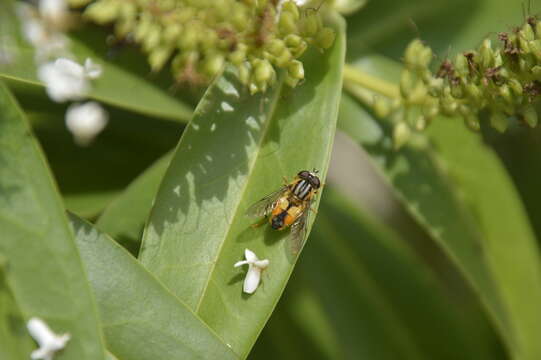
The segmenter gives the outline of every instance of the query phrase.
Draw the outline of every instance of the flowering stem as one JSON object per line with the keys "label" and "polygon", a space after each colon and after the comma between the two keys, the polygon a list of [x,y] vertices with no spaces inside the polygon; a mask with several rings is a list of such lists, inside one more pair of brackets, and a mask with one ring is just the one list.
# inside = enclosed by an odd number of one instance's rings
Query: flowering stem
{"label": "flowering stem", "polygon": [[390,99],[398,99],[400,95],[398,86],[379,78],[370,75],[350,65],[346,64],[344,68],[343,77],[344,75],[344,85],[347,90],[352,92],[353,85],[361,86],[366,89],[387,97]]}

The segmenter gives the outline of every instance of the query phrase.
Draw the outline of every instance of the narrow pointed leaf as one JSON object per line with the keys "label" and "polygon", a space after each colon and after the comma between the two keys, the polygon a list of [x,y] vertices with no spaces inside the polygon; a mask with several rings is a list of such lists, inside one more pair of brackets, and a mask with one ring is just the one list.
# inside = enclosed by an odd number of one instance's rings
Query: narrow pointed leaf
{"label": "narrow pointed leaf", "polygon": [[6,280],[4,266],[5,260],[0,254],[0,359],[15,360],[27,360],[34,347],[32,340],[26,329],[23,315]]}
{"label": "narrow pointed leaf", "polygon": [[541,307],[541,263],[537,243],[519,196],[503,166],[493,150],[484,144],[480,135],[467,131],[459,121],[450,121],[446,119],[437,119],[436,123],[429,129],[429,133],[463,190],[469,205],[475,210],[478,225],[483,234],[483,255],[489,265],[507,314],[513,350],[517,357],[534,360],[541,358],[541,346],[537,334],[541,333]]}
{"label": "narrow pointed leaf", "polygon": [[134,253],[138,250],[145,221],[151,209],[154,198],[158,190],[159,186],[171,159],[172,154],[168,153],[161,158],[134,180],[104,211],[96,223],[96,227],[110,236]]}
{"label": "narrow pointed leaf", "polygon": [[98,303],[103,329],[109,349],[113,355],[122,360],[189,359],[237,359],[237,357],[225,343],[184,304],[179,301],[125,250],[107,236],[76,216],[71,214],[71,220],[76,236],[76,241]]}
{"label": "narrow pointed leaf", "polygon": [[26,318],[34,316],[42,318],[56,331],[69,332],[72,337],[64,352],[65,358],[90,359],[104,359],[104,351],[97,313],[92,295],[58,194],[41,151],[31,133],[21,110],[5,86],[0,82],[0,175],[0,227],[1,231],[0,252],[6,259],[6,276],[21,310]]}
{"label": "narrow pointed leaf", "polygon": [[[304,58],[306,81],[293,90],[284,85],[280,77],[276,85],[263,94],[252,96],[228,71],[210,87],[198,106],[195,115],[183,136],[162,183],[144,235],[140,260],[239,353],[246,356],[274,307],[287,282],[295,261],[287,239],[290,231],[276,232],[265,226],[255,229],[249,226],[255,221],[244,215],[250,205],[283,185],[282,175],[291,178],[300,170],[318,168],[324,181],[329,160],[341,90],[342,67],[344,55],[344,39],[342,25],[338,25],[336,43],[322,54],[311,50]],[[251,296],[242,293],[242,284],[246,270],[233,268],[233,263],[243,259],[244,248],[252,250],[261,258],[270,259],[269,269],[264,273],[262,286]]]}
{"label": "narrow pointed leaf", "polygon": [[394,150],[392,138],[392,125],[383,121],[379,121],[348,96],[344,95],[342,100],[338,127],[347,134],[367,152],[381,174],[391,187],[406,209],[431,237],[455,262],[470,284],[481,294],[481,299],[501,330],[505,333],[505,316],[488,265],[480,255],[481,239],[471,217],[444,169],[435,151],[427,143],[422,149],[408,143],[399,150]]}

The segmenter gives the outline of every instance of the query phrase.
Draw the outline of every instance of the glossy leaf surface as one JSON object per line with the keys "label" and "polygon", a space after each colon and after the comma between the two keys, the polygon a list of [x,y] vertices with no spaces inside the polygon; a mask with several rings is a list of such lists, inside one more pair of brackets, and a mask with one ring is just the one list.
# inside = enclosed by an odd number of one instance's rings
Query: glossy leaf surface
{"label": "glossy leaf surface", "polygon": [[[282,342],[291,345],[283,349],[281,358],[296,359],[303,348],[311,349],[329,359],[353,359],[364,358],[377,360],[402,358],[407,359],[460,359],[465,353],[477,359],[506,359],[489,321],[476,306],[455,295],[438,280],[427,264],[411,251],[411,244],[354,206],[330,184],[322,198],[317,221],[312,231],[310,241],[306,248],[281,302],[261,336],[279,349]],[[254,359],[268,358],[258,342],[254,351]],[[299,338],[309,338],[300,344],[295,344]],[[274,315],[286,320],[275,321]]]}
{"label": "glossy leaf surface", "polygon": [[96,227],[105,232],[117,241],[135,253],[138,251],[145,222],[150,212],[153,202],[161,181],[169,165],[172,154],[166,154],[134,180],[104,211],[96,223]]}
{"label": "glossy leaf surface", "polygon": [[[287,241],[289,230],[277,233],[266,226],[255,229],[249,226],[255,221],[245,216],[246,209],[253,203],[283,185],[282,175],[291,179],[299,170],[317,168],[323,181],[328,166],[340,96],[344,43],[343,28],[339,23],[337,39],[333,47],[322,54],[311,50],[304,58],[306,81],[292,91],[278,80],[277,84],[264,94],[250,95],[228,71],[210,87],[198,106],[195,115],[183,136],[160,188],[145,234],[140,258],[142,262],[166,284],[178,297],[184,301],[240,354],[246,356],[282,293],[296,260]],[[270,260],[269,271],[264,274],[262,286],[251,296],[242,293],[242,284],[246,269],[233,269],[233,264],[243,258],[244,248],[249,248],[259,256]]]}
{"label": "glossy leaf surface", "polygon": [[0,174],[0,227],[2,234],[0,242],[0,253],[5,256],[7,269],[6,276],[19,306],[25,317],[41,317],[57,332],[69,332],[72,337],[62,356],[66,359],[73,358],[90,358],[98,360],[105,358],[100,328],[94,301],[61,202],[42,153],[28,127],[25,117],[7,88],[0,82]]}
{"label": "glossy leaf surface", "polygon": [[167,290],[125,250],[108,237],[72,214],[71,219],[76,236],[77,244],[98,303],[104,334],[110,351],[119,359],[127,360],[184,359],[237,359],[237,357],[225,343],[220,339],[184,304],[180,302]]}

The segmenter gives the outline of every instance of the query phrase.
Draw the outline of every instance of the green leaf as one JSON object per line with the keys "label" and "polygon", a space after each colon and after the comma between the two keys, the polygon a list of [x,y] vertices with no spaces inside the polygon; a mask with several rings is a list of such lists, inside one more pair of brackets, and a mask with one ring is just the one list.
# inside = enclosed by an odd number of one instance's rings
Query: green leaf
{"label": "green leaf", "polygon": [[[432,237],[449,255],[455,261],[477,291],[506,342],[510,352],[532,359],[538,357],[541,345],[530,337],[537,325],[531,324],[531,319],[541,316],[529,300],[541,296],[537,251],[530,227],[521,204],[504,170],[492,151],[481,143],[480,135],[471,134],[459,120],[436,119],[429,130],[439,129],[437,139],[439,147],[435,149],[422,138],[397,152],[384,144],[391,142],[390,125],[380,124],[351,101],[346,112],[353,112],[340,117],[339,126],[355,138],[374,159],[406,205],[407,209],[419,223],[425,226]],[[370,69],[372,73],[382,77],[396,72],[398,65],[368,58],[358,62]],[[513,245],[517,250],[509,251],[509,239],[512,233]],[[361,130],[360,121],[366,123],[371,132]],[[510,266],[511,262],[522,263],[524,267]],[[526,297],[525,290],[531,289],[531,295]],[[449,168],[454,181],[449,181]],[[518,296],[524,298],[523,303],[519,302]],[[408,160],[412,153],[418,154]],[[492,186],[484,188],[484,184]]]}
{"label": "green leaf", "polygon": [[104,234],[74,215],[70,216],[76,236],[77,244],[98,303],[102,321],[102,326],[109,349],[118,359],[127,360],[185,359],[238,359],[231,349],[208,328],[186,305],[180,302],[167,290],[126,251]]}
{"label": "green leaf", "polygon": [[27,332],[22,313],[6,280],[4,267],[5,259],[0,256],[0,358],[10,360],[27,360],[33,349],[33,345],[32,340]]}
{"label": "green leaf", "polygon": [[138,252],[141,240],[141,237],[145,222],[149,214],[161,181],[171,160],[172,154],[168,153],[161,158],[134,180],[105,210],[96,223],[96,227],[105,232],[118,242],[135,254]]}
{"label": "green leaf", "polygon": [[392,188],[398,200],[403,203],[405,208],[457,265],[462,273],[480,295],[501,331],[505,332],[505,316],[487,264],[480,255],[481,249],[480,234],[452,182],[448,181],[448,176],[436,151],[428,144],[419,145],[407,144],[398,151],[394,149],[392,139],[392,125],[385,121],[378,121],[347,95],[342,98],[338,127],[347,134],[367,152],[379,171]]}
{"label": "green leaf", "polygon": [[541,301],[541,265],[538,247],[519,196],[508,175],[493,150],[484,144],[480,135],[466,130],[458,120],[437,119],[429,129],[428,134],[435,143],[442,156],[447,162],[451,172],[463,190],[466,199],[475,212],[478,224],[483,234],[483,255],[489,265],[507,314],[513,350],[517,357],[525,359],[541,359],[541,345],[537,336],[541,331],[541,323],[535,319],[541,319],[541,309],[538,305]]}
{"label": "green leaf", "polygon": [[[160,79],[155,74],[153,81],[146,60],[142,60],[142,55],[134,49],[125,49],[114,56],[110,54],[110,50],[106,43],[106,33],[98,28],[87,26],[83,30],[69,34],[71,45],[70,49],[79,63],[83,63],[88,56],[102,66],[103,72],[101,77],[93,82],[89,97],[110,105],[147,115],[185,122],[191,118],[192,108],[167,88],[171,86],[171,81],[166,81],[165,77],[170,78],[169,74],[165,75]],[[34,92],[36,87],[44,87],[37,77],[37,68],[34,62],[34,52],[31,46],[19,40],[12,52],[18,56],[12,63],[0,66],[0,77],[11,82],[22,83],[16,86],[24,87],[30,92]],[[18,29],[12,26],[7,29],[7,36],[14,36],[18,33]]]}
{"label": "green leaf", "polygon": [[[504,359],[505,355],[488,320],[466,296],[458,300],[451,292],[457,290],[445,288],[435,277],[430,267],[413,254],[406,241],[370,218],[329,185],[322,199],[317,222],[312,230],[310,242],[304,252],[294,276],[276,312],[286,312],[289,318],[290,328],[302,328],[301,333],[314,339],[312,346],[324,348],[320,352],[326,354],[328,359],[354,359],[363,358],[375,360],[392,359],[462,359],[465,353],[471,359]],[[269,330],[272,337],[275,312],[262,336]],[[280,335],[285,338],[299,336],[287,332],[287,327]]]}
{"label": "green leaf", "polygon": [[0,228],[2,232],[0,251],[7,259],[7,279],[20,308],[26,318],[36,316],[43,319],[58,332],[70,332],[71,339],[63,354],[66,358],[87,359],[104,359],[104,352],[95,305],[61,202],[43,156],[27,125],[23,114],[12,96],[4,85],[0,83],[0,184]]}
{"label": "green leaf", "polygon": [[[319,168],[323,181],[327,170],[333,138],[340,94],[344,46],[343,27],[340,23],[336,42],[333,47],[322,54],[311,50],[304,58],[306,81],[295,89],[286,88],[278,79],[278,84],[265,93],[252,96],[240,84],[231,73],[227,72],[210,87],[198,106],[195,115],[183,136],[162,183],[144,235],[140,260],[238,352],[245,357],[271,313],[291,274],[295,260],[286,239],[290,231],[274,232],[267,225],[254,230],[250,225],[254,220],[243,215],[251,204],[283,185],[282,176],[292,177],[301,169]],[[249,248],[262,258],[270,258],[269,277],[264,277],[262,286],[251,296],[242,293],[243,270],[233,268],[233,264],[243,258],[244,248]]]}

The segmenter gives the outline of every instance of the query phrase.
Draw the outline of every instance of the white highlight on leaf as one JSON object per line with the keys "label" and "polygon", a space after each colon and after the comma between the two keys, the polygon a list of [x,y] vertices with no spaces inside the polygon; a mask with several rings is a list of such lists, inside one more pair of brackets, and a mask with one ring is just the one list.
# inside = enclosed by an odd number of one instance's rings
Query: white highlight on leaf
{"label": "white highlight on leaf", "polygon": [[255,253],[249,250],[250,249],[245,249],[245,258],[246,260],[235,263],[233,267],[238,267],[244,265],[249,265],[248,271],[246,275],[243,287],[243,292],[250,294],[254,293],[258,286],[260,282],[261,276],[261,272],[268,267],[269,263],[268,259],[259,260]]}
{"label": "white highlight on leaf", "polygon": [[177,185],[173,190],[174,193],[178,196],[180,196],[180,185]]}
{"label": "white highlight on leaf", "polygon": [[227,112],[231,112],[234,111],[234,108],[228,103],[224,101],[221,102],[221,107],[223,111]]}
{"label": "white highlight on leaf", "polygon": [[52,360],[56,352],[64,348],[70,339],[70,335],[66,333],[67,334],[58,335],[53,332],[42,319],[33,317],[27,323],[27,328],[30,334],[38,344],[39,348],[31,353],[31,359],[35,360],[39,359],[46,360]]}
{"label": "white highlight on leaf", "polygon": [[38,71],[38,78],[45,83],[47,93],[52,100],[60,103],[69,100],[79,100],[85,97],[89,90],[90,86],[88,79],[94,79],[101,75],[101,66],[94,64],[89,58],[85,62],[85,67],[76,62],[66,58],[60,58],[55,61],[46,63],[39,66]]}
{"label": "white highlight on leaf", "polygon": [[212,156],[208,155],[205,155],[205,159],[209,162],[212,162],[213,160]]}
{"label": "white highlight on leaf", "polygon": [[69,107],[66,113],[66,125],[68,129],[73,135],[76,143],[81,146],[86,146],[91,143],[94,138],[104,129],[108,122],[108,114],[97,102],[88,102],[83,104],[74,104]]}
{"label": "white highlight on leaf", "polygon": [[252,116],[249,116],[245,121],[246,124],[251,128],[255,130],[260,130],[260,126],[256,119]]}
{"label": "white highlight on leaf", "polygon": [[200,126],[198,124],[192,123],[192,126],[194,130],[198,131],[200,128]]}
{"label": "white highlight on leaf", "polygon": [[213,132],[215,131],[217,126],[215,125],[217,124],[213,123],[210,128],[210,131]]}

